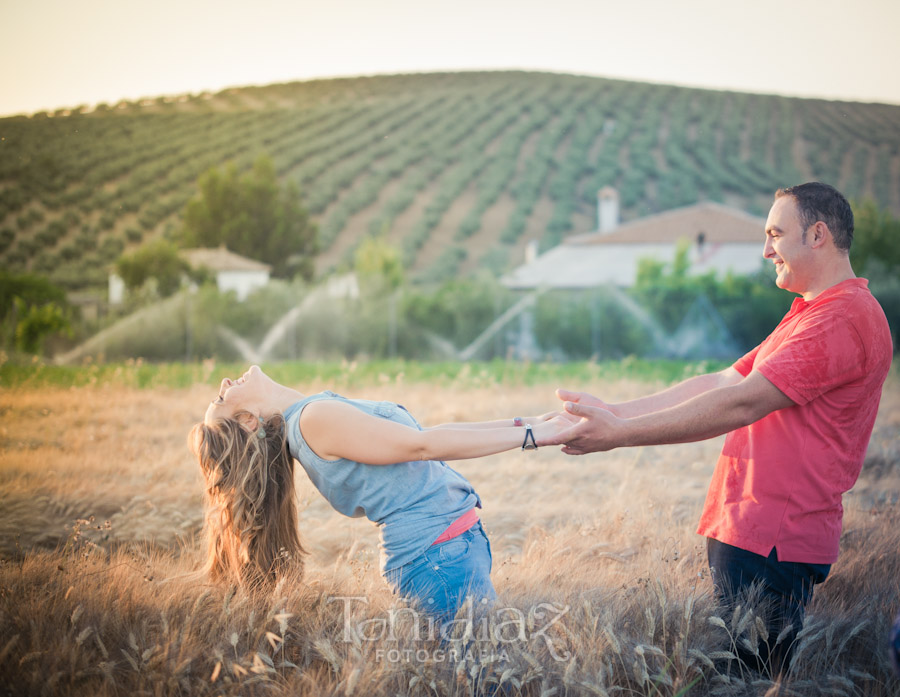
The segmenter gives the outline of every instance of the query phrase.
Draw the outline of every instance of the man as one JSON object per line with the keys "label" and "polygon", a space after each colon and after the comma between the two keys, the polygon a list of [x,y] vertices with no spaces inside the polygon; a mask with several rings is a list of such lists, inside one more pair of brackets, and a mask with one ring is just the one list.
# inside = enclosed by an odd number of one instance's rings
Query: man
{"label": "man", "polygon": [[607,404],[588,394],[558,390],[569,413],[582,419],[560,435],[539,445],[564,444],[564,453],[581,454],[620,447],[696,441],[728,433],[707,496],[697,533],[708,537],[707,551],[718,596],[726,604],[735,603],[757,581],[764,599],[770,603],[769,641],[759,647],[764,660],[777,673],[789,658],[792,635],[799,627],[814,584],[822,581],[837,558],[842,516],[841,495],[856,483],[862,464],[893,352],[889,330],[882,308],[868,291],[866,280],[855,277],[849,261],[854,216],[844,196],[827,184],[809,183],[777,191],[766,222],[764,256],[775,264],[778,287],[800,295],[779,325],[764,342],[721,372],[695,377],[653,395],[620,404]]}

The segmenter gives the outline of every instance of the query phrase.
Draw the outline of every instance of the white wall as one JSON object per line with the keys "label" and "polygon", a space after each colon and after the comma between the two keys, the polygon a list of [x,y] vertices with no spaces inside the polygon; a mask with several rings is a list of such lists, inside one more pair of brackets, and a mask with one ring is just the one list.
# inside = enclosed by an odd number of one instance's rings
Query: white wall
{"label": "white wall", "polygon": [[110,274],[108,280],[108,301],[110,305],[119,305],[124,301],[125,289],[125,284],[123,279],[116,274]]}
{"label": "white wall", "polygon": [[[557,288],[588,288],[609,283],[622,287],[634,286],[640,258],[652,258],[668,264],[675,259],[676,245],[660,243],[649,244],[563,245],[555,247],[531,263],[520,266],[501,280],[507,287],[521,289],[542,287]],[[747,244],[713,245],[707,244],[700,259],[693,248],[691,253],[689,274],[699,274],[715,271],[720,278],[729,270],[736,274],[747,274],[757,271],[763,263],[762,244]]]}
{"label": "white wall", "polygon": [[222,271],[217,274],[217,286],[220,292],[224,292],[234,290],[239,301],[243,301],[252,291],[259,287],[265,286],[269,281],[269,273],[266,271]]}

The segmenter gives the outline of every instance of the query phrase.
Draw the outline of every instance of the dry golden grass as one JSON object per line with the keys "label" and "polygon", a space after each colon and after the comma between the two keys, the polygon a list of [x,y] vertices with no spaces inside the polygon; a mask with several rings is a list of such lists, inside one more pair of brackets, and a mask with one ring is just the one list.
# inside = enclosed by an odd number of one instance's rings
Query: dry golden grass
{"label": "dry golden grass", "polygon": [[[480,492],[494,555],[493,578],[501,599],[491,625],[475,623],[475,640],[439,643],[415,632],[420,628],[403,611],[392,635],[379,635],[395,603],[377,571],[376,530],[368,521],[345,519],[332,511],[306,480],[300,482],[302,538],[311,553],[304,580],[285,579],[273,594],[256,597],[212,587],[191,573],[199,567],[200,480],[185,444],[186,432],[202,412],[213,390],[204,384],[183,390],[107,388],[0,390],[0,683],[9,694],[90,694],[463,695],[489,693],[540,695],[706,695],[898,695],[886,657],[887,631],[900,597],[900,512],[900,379],[890,376],[862,479],[846,499],[841,558],[813,601],[791,674],[781,678],[751,672],[728,658],[735,644],[760,633],[752,609],[719,618],[711,596],[703,540],[693,533],[721,441],[631,450],[574,458],[549,449],[455,463]],[[345,394],[399,400],[425,424],[542,412],[554,405],[553,385],[441,387],[386,380]],[[623,381],[586,387],[611,399],[625,399],[657,386]],[[363,596],[368,602],[336,599]],[[309,392],[329,386],[303,385]]]}

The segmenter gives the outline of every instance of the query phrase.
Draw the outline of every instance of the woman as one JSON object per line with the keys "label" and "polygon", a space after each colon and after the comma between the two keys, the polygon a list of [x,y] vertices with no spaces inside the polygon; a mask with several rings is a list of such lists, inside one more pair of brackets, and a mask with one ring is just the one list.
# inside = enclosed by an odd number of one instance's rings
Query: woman
{"label": "woman", "polygon": [[239,380],[223,379],[218,394],[208,408],[203,422],[192,429],[189,442],[206,479],[208,555],[206,570],[213,579],[254,586],[271,582],[282,569],[299,565],[303,551],[299,538],[293,483],[293,460],[298,460],[315,486],[336,510],[350,517],[366,516],[381,528],[381,570],[390,585],[403,596],[419,602],[425,611],[444,618],[454,615],[466,594],[490,600],[496,597],[490,579],[491,551],[476,511],[482,503],[469,482],[442,461],[484,456],[517,447],[528,449],[572,424],[567,416],[557,415],[469,424],[447,424],[424,430],[402,406],[388,402],[348,399],[329,391],[307,396],[274,381],[253,365]]}

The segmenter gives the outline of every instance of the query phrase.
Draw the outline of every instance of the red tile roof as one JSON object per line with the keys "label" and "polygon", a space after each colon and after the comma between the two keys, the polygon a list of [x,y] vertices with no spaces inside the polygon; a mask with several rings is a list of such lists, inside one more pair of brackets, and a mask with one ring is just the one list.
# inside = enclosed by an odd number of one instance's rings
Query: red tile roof
{"label": "red tile roof", "polygon": [[671,210],[623,224],[606,234],[595,232],[572,236],[565,239],[563,245],[675,243],[684,237],[694,242],[700,232],[704,233],[707,244],[729,243],[756,243],[763,244],[765,220],[721,204],[705,202],[682,208]]}

